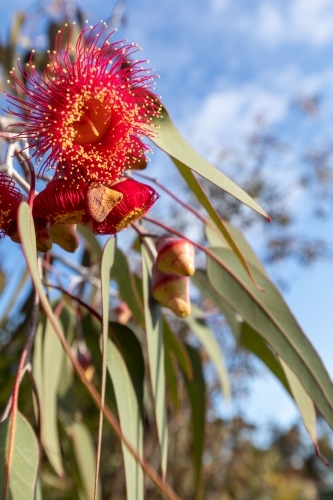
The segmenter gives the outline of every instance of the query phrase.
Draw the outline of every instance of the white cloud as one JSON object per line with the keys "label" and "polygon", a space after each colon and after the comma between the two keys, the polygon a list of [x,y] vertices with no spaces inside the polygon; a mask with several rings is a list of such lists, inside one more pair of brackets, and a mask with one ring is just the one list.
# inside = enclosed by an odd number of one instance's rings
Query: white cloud
{"label": "white cloud", "polygon": [[279,2],[274,5],[268,0],[264,0],[254,9],[252,14],[244,13],[235,21],[235,25],[240,31],[258,39],[263,42],[276,46],[281,44],[296,43],[304,43],[316,46],[321,46],[333,41],[333,2],[330,0],[293,0],[287,3]]}
{"label": "white cloud", "polygon": [[195,134],[200,138],[200,142],[219,143],[241,138],[245,134],[253,130],[255,119],[260,115],[264,116],[267,121],[274,123],[281,121],[284,117],[288,108],[288,100],[284,94],[275,92],[256,84],[251,83],[237,88],[228,88],[210,93],[206,97],[196,112],[195,121],[193,116],[189,117],[189,122],[193,131],[193,123],[195,123]]}
{"label": "white cloud", "polygon": [[258,23],[255,32],[258,37],[274,45],[283,36],[284,22],[283,18],[280,12],[270,4],[265,3],[260,5],[258,12]]}
{"label": "white cloud", "polygon": [[230,0],[211,0],[211,4],[214,11],[217,12],[221,12],[225,11],[228,7],[230,2],[228,1]]}

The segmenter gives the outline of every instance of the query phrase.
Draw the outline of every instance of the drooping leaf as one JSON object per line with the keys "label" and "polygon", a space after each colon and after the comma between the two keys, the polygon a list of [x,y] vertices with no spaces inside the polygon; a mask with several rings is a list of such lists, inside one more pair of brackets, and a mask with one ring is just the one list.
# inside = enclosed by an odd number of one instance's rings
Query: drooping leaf
{"label": "drooping leaf", "polygon": [[10,427],[10,418],[8,418],[0,424],[0,491],[1,497],[5,500],[33,500],[37,475],[39,456],[38,442],[31,426],[23,415],[17,412],[15,422],[12,459],[9,470],[9,480],[8,495],[4,497],[4,490],[9,439]]}
{"label": "drooping leaf", "polygon": [[221,218],[209,199],[198,181],[190,169],[186,168],[186,166],[177,160],[173,160],[179,171],[198,200],[210,216],[218,234],[220,234],[237,256],[251,278],[253,281],[253,277],[247,262],[237,242],[230,231],[228,225]]}
{"label": "drooping leaf", "polygon": [[163,318],[163,322],[164,342],[165,350],[172,351],[176,358],[180,366],[190,381],[193,377],[193,370],[190,358],[184,344],[173,332],[170,327],[169,323]]}
{"label": "drooping leaf", "polygon": [[[144,362],[140,344],[134,333],[127,326],[114,322],[110,322],[110,338],[108,341],[108,353],[107,366],[113,385],[116,397],[119,417],[122,431],[142,458],[143,451],[143,396]],[[144,489],[143,488],[143,472],[141,467],[129,452],[126,447],[122,445],[124,460],[127,495],[127,500],[143,500]]]}
{"label": "drooping leaf", "polygon": [[241,326],[240,345],[244,346],[248,350],[257,356],[269,369],[278,379],[282,383],[286,390],[290,393],[290,388],[287,379],[283,370],[279,362],[276,357],[272,351],[268,346],[263,338],[254,330],[247,324],[243,323]]}
{"label": "drooping leaf", "polygon": [[[110,296],[110,272],[114,262],[115,250],[115,238],[109,238],[103,249],[101,265],[101,285],[102,307],[102,365],[101,388],[101,401],[103,405],[105,400],[106,378],[106,369],[108,361],[108,343]],[[95,485],[93,497],[96,500],[97,498],[100,457],[102,441],[103,417],[102,411],[100,411],[98,431],[96,460],[95,479]]]}
{"label": "drooping leaf", "polygon": [[[249,263],[257,267],[261,272],[263,274],[267,276],[266,270],[257,256],[253,250],[242,233],[230,223],[224,220],[224,222],[229,232],[232,236],[246,260]],[[231,248],[228,242],[217,228],[213,222],[209,221],[206,226],[205,230],[207,239],[212,247]]]}
{"label": "drooping leaf", "polygon": [[203,296],[211,301],[221,312],[224,316],[231,329],[234,336],[237,342],[239,340],[240,330],[240,324],[236,317],[235,313],[228,303],[219,295],[212,285],[208,279],[206,271],[201,269],[197,269],[194,276],[191,279],[193,284],[199,289]]}
{"label": "drooping leaf", "polygon": [[[93,440],[87,427],[83,422],[73,422],[70,429],[70,433],[72,438],[74,451],[84,490],[84,500],[91,500],[94,494],[95,472],[95,452],[93,444]],[[97,489],[96,498],[101,499],[101,490],[100,485]]]}
{"label": "drooping leaf", "polygon": [[[43,327],[42,323],[39,323],[35,334],[33,355],[32,364],[32,372],[36,387],[38,395],[39,401],[39,405],[41,405],[41,401],[43,382],[42,383],[43,377]],[[42,409],[37,407],[37,402],[34,396],[34,408],[36,420],[38,421],[38,418],[42,415],[38,415],[38,412]]]}
{"label": "drooping leaf", "polygon": [[329,376],[321,360],[311,344],[300,328],[280,294],[273,284],[256,269],[252,268],[256,281],[266,292],[261,292],[256,289],[232,252],[221,249],[214,249],[214,254],[225,263],[223,267],[209,256],[207,268],[209,279],[215,289],[230,306],[239,313],[248,324],[263,337],[292,369],[300,380],[305,389],[329,424],[333,427],[333,386]]}
{"label": "drooping leaf", "polygon": [[299,379],[286,363],[283,360],[280,356],[278,358],[284,371],[294,399],[299,409],[305,427],[313,443],[316,453],[321,460],[327,465],[320,452],[317,438],[316,425],[316,414],[315,407],[312,400],[304,389]]}
{"label": "drooping leaf", "polygon": [[145,321],[147,340],[149,367],[153,394],[155,402],[155,410],[158,436],[161,452],[161,462],[162,474],[165,478],[167,463],[167,423],[165,399],[165,387],[164,354],[163,327],[161,309],[160,305],[155,301],[151,294],[152,284],[152,263],[146,246],[142,243],[141,247],[142,257],[142,277],[143,283],[144,305]]}
{"label": "drooping leaf", "polygon": [[193,437],[193,453],[195,473],[195,498],[201,498],[202,484],[202,460],[204,445],[205,423],[206,403],[205,386],[205,382],[203,374],[203,369],[199,352],[190,345],[185,345],[192,363],[194,375],[193,381],[189,381],[185,375],[184,379],[185,385],[189,397],[191,408],[192,435]]}
{"label": "drooping leaf", "polygon": [[42,392],[40,397],[41,407],[41,438],[44,449],[48,459],[55,471],[60,477],[64,476],[57,421],[57,392],[64,356],[63,350],[58,338],[55,333],[52,326],[47,319],[43,347],[42,372]]}
{"label": "drooping leaf", "polygon": [[175,412],[178,413],[180,408],[180,403],[179,399],[177,375],[175,365],[173,361],[172,356],[168,349],[165,349],[164,355],[165,363],[165,370],[166,382],[170,392]]}
{"label": "drooping leaf", "polygon": [[138,322],[142,325],[144,321],[143,318],[143,305],[138,291],[136,285],[135,279],[130,269],[126,258],[121,250],[117,247],[115,255],[115,265],[112,272],[112,276],[118,284],[121,297],[127,304]]}
{"label": "drooping leaf", "polygon": [[190,329],[195,335],[204,348],[205,351],[212,362],[216,370],[220,384],[222,390],[226,399],[230,399],[230,388],[229,379],[224,362],[223,354],[220,346],[210,328],[201,321],[190,317],[185,320]]}
{"label": "drooping leaf", "polygon": [[152,140],[157,146],[169,155],[175,160],[194,171],[217,186],[230,194],[243,203],[256,211],[268,219],[268,216],[264,210],[246,193],[238,186],[220,171],[206,160],[194,150],[180,134],[174,125],[166,109],[163,106],[161,117],[153,119],[154,123],[159,128],[158,133]]}

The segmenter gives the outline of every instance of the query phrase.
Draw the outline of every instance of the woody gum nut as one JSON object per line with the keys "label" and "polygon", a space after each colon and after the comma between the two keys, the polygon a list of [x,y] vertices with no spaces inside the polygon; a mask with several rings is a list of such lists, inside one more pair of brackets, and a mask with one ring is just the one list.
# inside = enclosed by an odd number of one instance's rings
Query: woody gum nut
{"label": "woody gum nut", "polygon": [[50,226],[50,233],[52,242],[58,244],[60,247],[69,252],[75,252],[79,245],[79,241],[76,232],[76,224],[55,224]]}
{"label": "woody gum nut", "polygon": [[97,222],[103,222],[104,220],[115,206],[122,200],[123,194],[117,191],[111,189],[106,186],[101,184],[94,183],[87,189],[87,199],[88,211],[92,218]]}
{"label": "woody gum nut", "polygon": [[169,308],[179,317],[187,317],[191,312],[191,308],[189,294],[189,279],[188,277],[171,274],[164,274],[154,267],[153,272],[153,277],[154,281],[152,293],[154,298],[163,306]]}
{"label": "woody gum nut", "polygon": [[186,240],[170,237],[161,237],[156,241],[156,246],[158,254],[156,260],[156,265],[159,270],[166,273],[173,273],[185,276],[193,276],[195,271],[194,256],[194,248],[192,244]]}

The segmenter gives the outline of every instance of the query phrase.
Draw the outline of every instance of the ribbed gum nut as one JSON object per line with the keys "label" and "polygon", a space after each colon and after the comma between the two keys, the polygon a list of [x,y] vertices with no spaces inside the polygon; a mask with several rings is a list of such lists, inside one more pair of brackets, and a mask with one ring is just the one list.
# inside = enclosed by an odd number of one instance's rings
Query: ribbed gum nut
{"label": "ribbed gum nut", "polygon": [[189,278],[186,276],[181,276],[174,274],[166,274],[159,271],[154,265],[153,270],[153,286],[152,293],[154,298],[163,306],[170,309],[178,316],[183,318],[189,316],[191,312],[191,307],[189,293]]}
{"label": "ribbed gum nut", "polygon": [[123,194],[117,191],[113,190],[102,184],[92,183],[89,187],[87,191],[87,201],[88,211],[91,217],[97,222],[103,222],[108,215],[111,211],[123,198]]}
{"label": "ribbed gum nut", "polygon": [[50,235],[53,243],[55,243],[65,250],[72,253],[75,252],[79,245],[79,240],[76,233],[76,224],[55,224],[50,226]]}
{"label": "ribbed gum nut", "polygon": [[160,238],[156,242],[156,247],[158,254],[156,260],[156,265],[159,270],[165,273],[172,273],[184,276],[193,276],[195,269],[194,256],[195,258],[194,248],[192,244],[186,240],[172,237],[165,236]]}

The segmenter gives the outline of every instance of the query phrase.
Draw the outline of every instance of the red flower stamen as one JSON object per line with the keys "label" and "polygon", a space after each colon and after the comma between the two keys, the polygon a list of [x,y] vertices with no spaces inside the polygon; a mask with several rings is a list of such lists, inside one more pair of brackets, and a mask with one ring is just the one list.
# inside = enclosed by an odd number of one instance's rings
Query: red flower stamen
{"label": "red flower stamen", "polygon": [[53,224],[72,224],[88,222],[90,218],[88,211],[86,199],[86,193],[90,183],[81,181],[77,181],[76,185],[69,183],[64,179],[56,179],[48,183],[45,189],[36,196],[33,206],[33,213],[34,217],[43,219]]}
{"label": "red flower stamen", "polygon": [[159,104],[152,90],[154,78],[141,66],[144,61],[130,61],[129,57],[140,48],[134,44],[110,43],[110,34],[98,45],[105,33],[106,25],[101,24],[94,27],[84,27],[74,49],[70,43],[73,26],[70,30],[65,50],[63,41],[64,29],[58,34],[54,53],[49,53],[50,62],[41,76],[37,72],[33,63],[33,53],[25,71],[19,65],[19,70],[26,84],[22,83],[14,69],[11,74],[15,84],[14,88],[26,97],[24,101],[14,96],[8,96],[8,100],[16,109],[8,109],[10,113],[22,118],[24,122],[19,124],[23,129],[18,137],[27,138],[32,149],[32,155],[39,162],[45,157],[43,169],[53,168],[55,163],[63,164],[63,174],[78,179],[110,182],[116,181],[127,166],[133,163],[133,157],[139,161],[144,158],[148,148],[141,140],[143,136],[151,137],[154,133],[151,123],[152,117],[159,113]]}
{"label": "red flower stamen", "polygon": [[9,231],[10,233],[10,228],[16,220],[17,216],[17,212],[19,204],[22,198],[22,194],[16,186],[12,178],[4,173],[0,172],[0,238],[4,237]]}
{"label": "red flower stamen", "polygon": [[93,227],[95,234],[114,234],[126,228],[131,224],[143,216],[151,207],[159,197],[158,193],[151,187],[128,178],[125,178],[116,184],[112,185],[112,189],[123,194],[122,200],[114,207],[106,218],[102,223],[95,223],[94,221]]}

